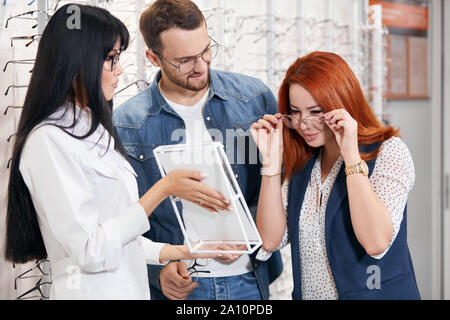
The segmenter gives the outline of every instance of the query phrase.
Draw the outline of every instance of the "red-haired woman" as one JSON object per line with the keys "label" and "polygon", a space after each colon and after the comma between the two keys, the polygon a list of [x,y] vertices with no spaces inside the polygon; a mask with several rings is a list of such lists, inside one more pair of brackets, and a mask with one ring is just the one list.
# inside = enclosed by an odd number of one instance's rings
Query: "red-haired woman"
{"label": "red-haired woman", "polygon": [[[343,59],[333,53],[313,52],[295,62],[288,70],[279,92],[279,114],[268,115],[251,126],[251,131],[263,158],[262,180],[257,216],[257,226],[263,240],[263,248],[257,257],[263,260],[269,257],[271,252],[291,242],[294,284],[293,299],[420,299],[406,237],[406,208],[407,198],[415,179],[414,165],[408,148],[398,136],[398,130],[380,123],[372,111],[353,72]],[[284,174],[280,173],[284,164]]]}

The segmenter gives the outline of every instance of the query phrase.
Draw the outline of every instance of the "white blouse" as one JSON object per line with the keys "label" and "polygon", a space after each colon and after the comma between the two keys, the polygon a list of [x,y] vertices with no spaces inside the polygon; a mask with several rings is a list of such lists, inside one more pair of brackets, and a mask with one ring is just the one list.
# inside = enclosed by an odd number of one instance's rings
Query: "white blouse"
{"label": "white blouse", "polygon": [[[325,212],[329,196],[335,180],[343,163],[342,156],[337,160],[325,181],[321,184],[321,157],[319,156],[314,165],[302,205],[299,223],[300,261],[300,266],[302,286],[302,299],[334,300],[339,298],[328,260],[325,243]],[[394,231],[388,247],[383,253],[371,257],[381,259],[387,252],[398,234],[403,217],[408,195],[413,186],[415,179],[415,172],[412,157],[406,145],[400,138],[393,137],[383,143],[382,148],[377,158],[373,172],[369,179],[375,193],[390,212]],[[285,210],[287,213],[288,195],[288,180],[282,184],[282,197]],[[272,254],[261,249],[257,256],[258,260],[267,260]],[[282,242],[278,249],[286,246],[289,241],[287,227]]]}
{"label": "white blouse", "polygon": [[[52,269],[51,299],[150,299],[146,263],[159,264],[159,253],[164,243],[154,243],[140,235],[150,229],[146,213],[138,201],[136,174],[126,159],[114,150],[114,142],[113,137],[107,150],[109,135],[101,124],[90,137],[80,140],[72,137],[53,125],[38,125],[27,138],[21,157],[19,168],[25,183],[29,190],[37,215],[39,224]],[[75,116],[78,120],[74,128],[65,130],[78,136],[87,132],[90,128],[91,118],[88,112],[76,108]],[[70,108],[62,107],[46,123],[54,123],[67,126],[73,122],[74,114]],[[56,120],[66,108],[68,110],[62,119]]]}

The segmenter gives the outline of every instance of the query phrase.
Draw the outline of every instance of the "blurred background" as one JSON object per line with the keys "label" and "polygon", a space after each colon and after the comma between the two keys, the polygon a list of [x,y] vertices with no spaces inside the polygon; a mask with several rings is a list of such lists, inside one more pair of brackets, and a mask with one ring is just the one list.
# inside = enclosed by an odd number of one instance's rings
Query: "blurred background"
{"label": "blurred background", "polygon": [[[222,46],[212,65],[213,68],[242,73],[260,78],[276,95],[286,70],[297,58],[316,50],[334,52],[342,56],[352,68],[359,79],[367,98],[380,120],[400,128],[402,137],[412,153],[416,171],[416,181],[408,201],[408,239],[420,292],[423,299],[450,299],[450,226],[449,193],[450,155],[450,79],[450,60],[446,58],[450,50],[450,0],[414,0],[383,1],[361,0],[245,0],[193,0],[205,14],[210,35]],[[49,278],[48,262],[44,261],[14,266],[4,261],[6,195],[9,173],[8,168],[14,136],[32,69],[40,35],[53,12],[64,4],[73,3],[97,5],[109,10],[126,24],[131,34],[130,48],[121,55],[121,64],[124,69],[114,101],[116,107],[149,85],[158,70],[148,63],[144,55],[146,48],[138,29],[139,14],[153,1],[149,0],[90,0],[86,1],[44,0],[0,0],[0,147],[0,299],[15,299],[23,293],[36,287],[37,281]],[[271,285],[271,299],[291,299],[292,283],[292,271],[290,263],[290,247],[282,249],[285,269],[281,277]],[[45,294],[37,290],[27,298],[36,299],[45,298]]]}

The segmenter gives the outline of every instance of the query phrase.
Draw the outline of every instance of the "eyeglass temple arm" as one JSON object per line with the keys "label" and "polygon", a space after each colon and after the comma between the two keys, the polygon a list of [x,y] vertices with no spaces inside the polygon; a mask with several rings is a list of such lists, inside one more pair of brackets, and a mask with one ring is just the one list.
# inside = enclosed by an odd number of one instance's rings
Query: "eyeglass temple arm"
{"label": "eyeglass temple arm", "polygon": [[8,61],[7,61],[3,69],[3,72],[5,72],[7,68],[8,65],[10,65],[8,64],[12,62],[12,60]]}
{"label": "eyeglass temple arm", "polygon": [[30,11],[16,15],[17,16],[13,16],[9,18],[8,18],[6,23],[5,28],[8,28],[9,21],[12,19],[20,18],[21,17],[28,14],[31,14],[35,12],[42,13],[46,15],[48,19],[49,17],[50,19],[50,14],[42,10],[34,10]]}
{"label": "eyeglass temple arm", "polygon": [[143,80],[137,80],[129,84],[123,88],[121,89],[117,92],[114,94],[116,95],[127,89],[133,85],[135,85],[139,88],[137,89],[140,90],[138,83],[140,82],[144,82],[148,87],[149,83],[147,81]]}
{"label": "eyeglass temple arm", "polygon": [[7,108],[5,110],[4,115],[6,115],[10,107],[11,108],[17,108],[15,109],[23,108],[23,106],[7,106]]}
{"label": "eyeglass temple arm", "polygon": [[7,96],[9,92],[10,89],[13,88],[26,88],[29,86],[22,86],[10,85],[7,89],[5,93],[5,96]]}
{"label": "eyeglass temple arm", "polygon": [[5,72],[7,68],[7,66],[11,63],[29,64],[34,64],[31,62],[36,60],[34,59],[25,59],[21,60],[13,60],[7,61],[3,69],[3,72]]}
{"label": "eyeglass temple arm", "polygon": [[19,299],[25,296],[34,291],[39,290],[42,298],[43,297],[44,297],[41,291],[40,292],[40,287],[45,284],[53,284],[50,282],[41,282],[39,281],[37,285],[29,290],[22,294],[18,297],[15,299]]}
{"label": "eyeglass temple arm", "polygon": [[24,45],[27,47],[35,41],[35,38],[34,37],[33,39]]}

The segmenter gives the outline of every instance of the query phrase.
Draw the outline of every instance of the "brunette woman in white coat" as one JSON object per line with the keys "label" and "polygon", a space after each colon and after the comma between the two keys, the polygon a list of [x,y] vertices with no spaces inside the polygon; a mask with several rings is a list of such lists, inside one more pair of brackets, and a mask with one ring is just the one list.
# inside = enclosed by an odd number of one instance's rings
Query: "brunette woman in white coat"
{"label": "brunette woman in white coat", "polygon": [[[146,264],[162,264],[169,260],[194,258],[186,247],[152,242],[141,235],[150,229],[148,217],[165,198],[172,195],[197,203],[211,211],[228,210],[227,198],[201,183],[203,178],[201,172],[173,171],[149,188],[148,192],[139,200],[135,172],[124,157],[125,153],[112,124],[112,101],[119,76],[123,71],[119,61],[120,54],[128,46],[129,34],[123,23],[101,8],[78,5],[80,17],[74,17],[66,4],[52,16],[41,38],[34,68],[17,131],[11,164],[11,171],[8,193],[6,258],[16,264],[46,258],[51,261],[52,275],[51,299],[150,299]],[[79,18],[80,28],[70,28],[69,19]]]}

